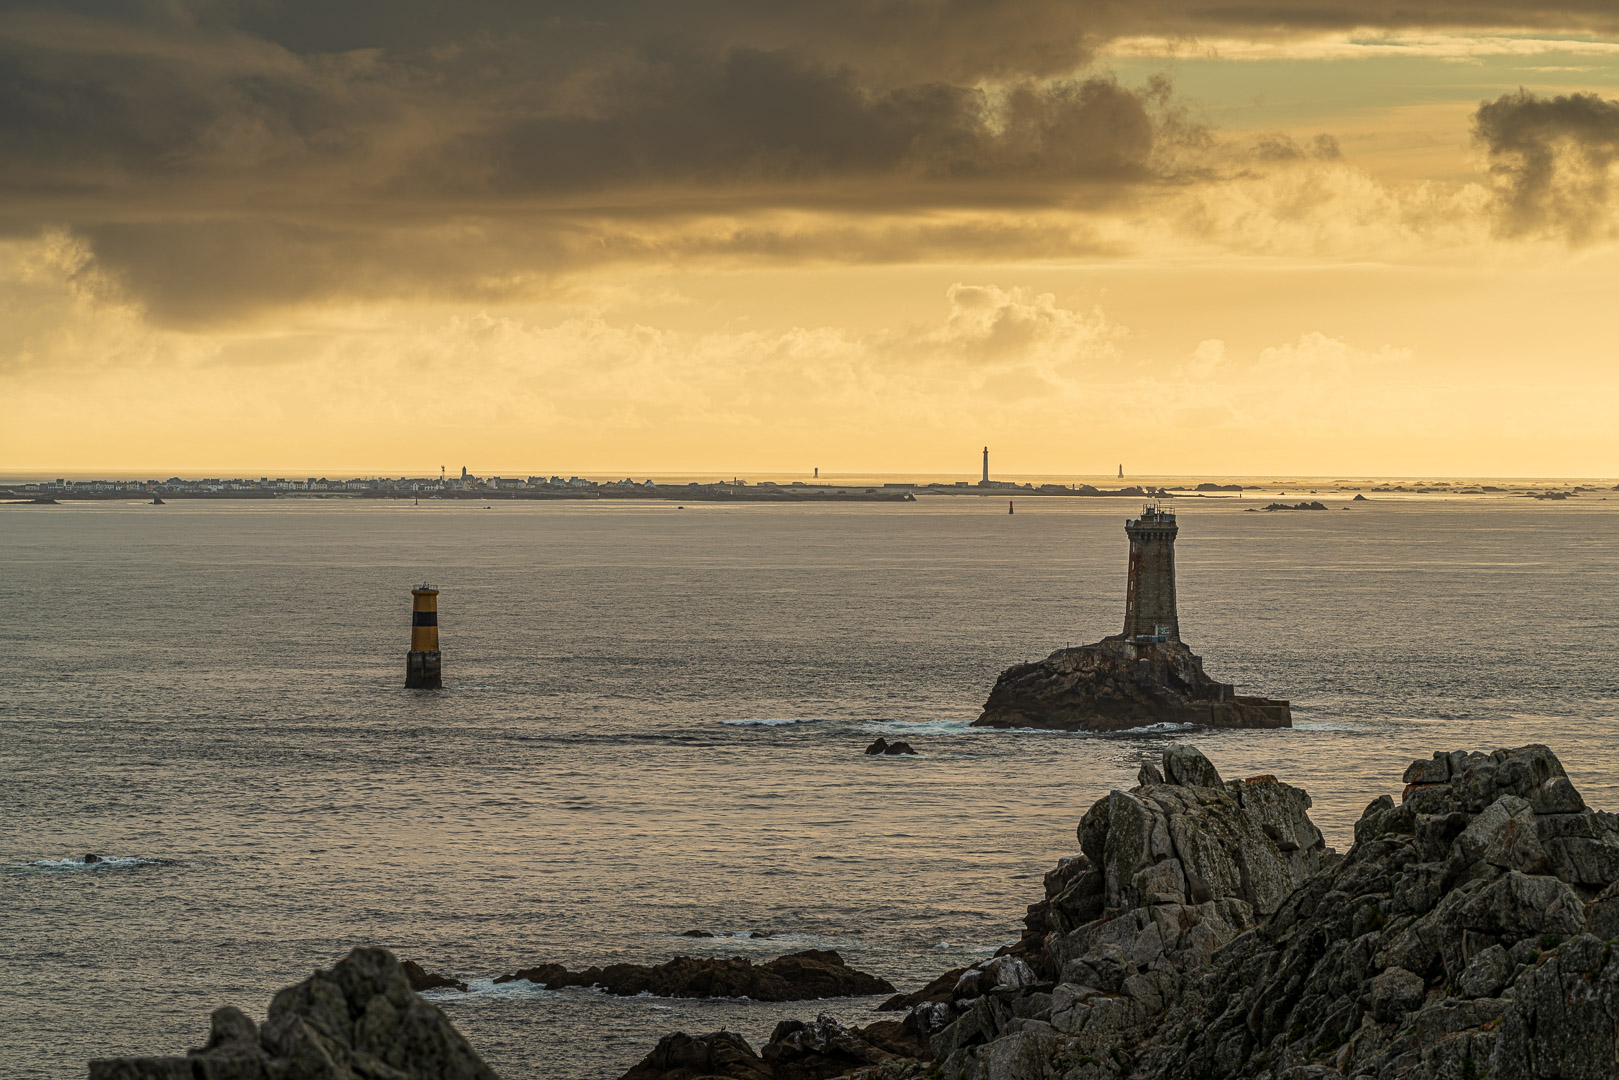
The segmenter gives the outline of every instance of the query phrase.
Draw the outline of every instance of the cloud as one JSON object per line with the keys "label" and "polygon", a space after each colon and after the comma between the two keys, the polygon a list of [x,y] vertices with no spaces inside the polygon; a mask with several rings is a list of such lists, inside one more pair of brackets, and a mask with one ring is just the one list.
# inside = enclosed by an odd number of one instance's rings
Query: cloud
{"label": "cloud", "polygon": [[[105,296],[71,237],[0,244],[0,366],[9,412],[0,434],[0,462],[25,472],[97,469],[224,470],[434,472],[440,463],[502,473],[715,469],[911,468],[974,468],[976,446],[988,440],[1001,460],[1062,472],[1088,472],[1124,459],[1163,472],[1476,470],[1482,446],[1495,470],[1537,461],[1609,461],[1613,452],[1604,422],[1616,406],[1613,388],[1578,376],[1470,367],[1467,380],[1411,350],[1314,330],[1270,346],[1262,336],[1240,346],[1190,333],[1182,345],[1132,334],[1105,310],[988,280],[960,281],[941,291],[932,313],[913,324],[867,333],[833,321],[768,329],[659,326],[586,307],[548,319],[492,311],[353,310],[204,337],[151,327],[131,308]],[[430,395],[431,446],[422,443],[423,393]],[[1143,420],[1175,437],[1142,444]]]}
{"label": "cloud", "polygon": [[1495,183],[1502,230],[1509,235],[1557,234],[1577,244],[1614,234],[1614,168],[1619,159],[1619,102],[1588,93],[1543,97],[1521,89],[1480,105],[1474,116],[1474,137],[1487,153]]}
{"label": "cloud", "polygon": [[1552,0],[1528,5],[1520,0],[1423,0],[1419,3],[1389,0],[1151,0],[1110,11],[1105,23],[1111,39],[1181,40],[1192,44],[1204,38],[1241,48],[1248,42],[1317,41],[1351,31],[1356,38],[1426,41],[1440,35],[1434,32],[1489,31],[1492,36],[1513,33],[1531,37],[1534,31],[1568,34],[1600,34],[1619,30],[1619,12],[1606,0]]}
{"label": "cloud", "polygon": [[[468,190],[507,195],[590,194],[649,188],[662,192],[690,185],[747,191],[749,185],[847,181],[865,190],[840,189],[840,197],[881,204],[895,179],[967,182],[1016,179],[1022,188],[1038,182],[1136,181],[1148,178],[1156,128],[1142,96],[1105,77],[1018,83],[992,90],[938,82],[874,92],[861,86],[851,70],[807,65],[791,55],[734,49],[723,57],[649,58],[603,82],[587,111],[555,111],[520,117],[487,132],[453,141],[422,174],[438,195]],[[910,193],[937,204],[973,198],[972,193],[911,188]],[[815,199],[813,186],[783,193],[790,202]]]}
{"label": "cloud", "polygon": [[[972,235],[1084,234],[1077,224],[920,219],[934,211],[1106,206],[1176,170],[1175,156],[1201,137],[1162,82],[1127,88],[1104,73],[1076,73],[1087,49],[1067,5],[1026,0],[836,0],[823,6],[697,3],[675,15],[667,5],[470,4],[450,17],[437,5],[401,3],[372,21],[322,5],[80,5],[0,10],[0,234],[28,234],[43,225],[72,231],[129,298],[169,325],[221,324],[291,305],[441,294],[485,301],[545,289],[571,270],[628,259],[777,252],[867,238],[844,249],[844,258],[877,262],[907,250],[967,249]],[[820,212],[828,219],[807,230],[801,216]]]}
{"label": "cloud", "polygon": [[1264,61],[1402,59],[1469,60],[1487,57],[1533,57],[1552,53],[1607,58],[1619,57],[1619,42],[1568,36],[1552,37],[1510,32],[1484,33],[1392,31],[1357,24],[1357,30],[1320,33],[1310,29],[1281,36],[1252,37],[1172,36],[1122,36],[1108,43],[1103,52],[1106,57]]}
{"label": "cloud", "polygon": [[[1158,36],[1301,43],[1367,26],[1405,48],[1433,44],[1418,27],[1603,28],[1619,18],[1598,0],[1560,0],[1520,12],[1497,0],[1440,0],[1420,7],[1299,0],[1253,6],[1213,0],[1153,0],[1127,5],[1097,0],[694,0],[676,5],[659,0],[474,0],[451,6],[416,0],[262,4],[245,0],[77,1],[0,7],[0,235],[37,235],[43,226],[72,234],[122,296],[165,326],[225,326],[294,307],[436,296],[491,303],[570,288],[576,274],[611,266],[699,259],[862,262],[1071,257],[1129,250],[1131,237],[1189,224],[1194,238],[1239,236],[1239,249],[1264,232],[1291,238],[1314,189],[1330,206],[1348,185],[1332,137],[1269,136],[1244,147],[1225,146],[1197,123],[1166,80],[1126,86],[1093,64],[1099,48]],[[1235,185],[1265,204],[1233,227],[1216,200]]]}

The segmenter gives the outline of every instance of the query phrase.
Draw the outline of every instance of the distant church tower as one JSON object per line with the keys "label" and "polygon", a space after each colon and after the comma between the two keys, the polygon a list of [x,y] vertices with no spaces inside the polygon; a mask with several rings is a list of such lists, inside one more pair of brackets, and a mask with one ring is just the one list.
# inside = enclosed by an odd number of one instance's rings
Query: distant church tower
{"label": "distant church tower", "polygon": [[1178,531],[1174,513],[1150,507],[1144,510],[1140,518],[1126,521],[1126,531],[1130,544],[1126,613],[1124,635],[1127,639],[1139,636],[1163,636],[1170,641],[1179,642],[1175,579],[1174,542]]}
{"label": "distant church tower", "polygon": [[986,445],[983,450],[982,478],[981,482],[987,485],[989,481],[988,449]]}

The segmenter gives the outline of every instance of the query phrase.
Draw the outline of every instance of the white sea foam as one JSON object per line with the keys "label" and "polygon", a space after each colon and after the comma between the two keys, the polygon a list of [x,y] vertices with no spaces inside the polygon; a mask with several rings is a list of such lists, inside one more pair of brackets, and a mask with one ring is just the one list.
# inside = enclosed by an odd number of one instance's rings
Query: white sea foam
{"label": "white sea foam", "polygon": [[75,859],[39,860],[20,865],[17,869],[48,871],[98,871],[146,866],[170,866],[178,864],[171,860],[124,856],[102,856],[93,862],[87,862],[82,858]]}
{"label": "white sea foam", "polygon": [[807,718],[788,717],[784,718],[757,718],[726,720],[719,721],[727,726],[753,727],[777,727],[793,725],[825,722],[827,718],[813,717]]}
{"label": "white sea foam", "polygon": [[474,998],[486,1000],[528,1000],[553,998],[559,993],[524,979],[519,979],[497,984],[492,977],[465,980],[469,991],[463,992],[450,988],[441,988],[421,992],[421,996],[434,1002],[453,1002]]}
{"label": "white sea foam", "polygon": [[768,937],[753,938],[751,930],[713,930],[714,937],[693,937],[682,934],[649,934],[645,936],[672,938],[684,948],[699,952],[705,945],[720,946],[728,954],[733,954],[740,950],[761,953],[786,953],[810,948],[841,950],[859,949],[864,944],[860,939],[851,937],[831,938],[792,932],[771,933]]}
{"label": "white sea foam", "polygon": [[910,721],[886,720],[868,720],[861,725],[864,729],[886,735],[898,735],[907,736],[957,734],[973,731],[970,720]]}

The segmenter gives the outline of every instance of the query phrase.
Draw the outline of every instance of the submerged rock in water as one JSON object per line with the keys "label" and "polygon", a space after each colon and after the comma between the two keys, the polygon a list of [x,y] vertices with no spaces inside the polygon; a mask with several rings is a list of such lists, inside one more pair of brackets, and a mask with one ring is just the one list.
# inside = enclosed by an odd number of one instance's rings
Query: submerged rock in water
{"label": "submerged rock in water", "polygon": [[617,964],[572,972],[562,965],[544,964],[497,977],[496,984],[523,979],[548,988],[596,987],[614,995],[629,996],[645,993],[662,997],[700,998],[709,997],[744,997],[761,1001],[789,1001],[891,994],[895,988],[885,980],[848,967],[836,951],[808,950],[785,955],[757,966],[744,957],[716,958],[676,957],[661,965]]}
{"label": "submerged rock in water", "polygon": [[454,989],[464,993],[469,989],[466,983],[447,976],[427,971],[415,961],[403,961],[403,969],[412,988],[417,991],[436,989]]}
{"label": "submerged rock in water", "polygon": [[1587,808],[1553,753],[1542,745],[1489,753],[1450,752],[1410,765],[1401,802],[1382,795],[1368,804],[1345,856],[1330,851],[1309,817],[1309,795],[1268,775],[1227,782],[1195,748],[1176,746],[1142,770],[1143,784],[1098,799],[1078,825],[1079,848],[1045,876],[1045,898],[1029,907],[1021,940],[990,960],[945,974],[915,994],[897,995],[883,1007],[906,1011],[892,1029],[929,1045],[884,1044],[883,1050],[903,1056],[847,1066],[846,1074],[871,1079],[927,1074],[945,1080],[1178,1080],[1185,1077],[1345,1080],[1353,1078],[1571,1077],[1612,1080],[1619,1058],[1619,817]]}
{"label": "submerged rock in water", "polygon": [[864,750],[867,755],[914,755],[918,752],[906,741],[896,741],[891,743],[882,737],[878,738]]}
{"label": "submerged rock in water", "polygon": [[230,1006],[214,1011],[210,1036],[204,1048],[190,1051],[186,1057],[119,1058],[90,1061],[89,1080],[416,1080],[496,1080],[495,1075],[437,1007],[416,995],[400,962],[384,949],[359,948],[328,970],[279,992],[271,1002],[267,1020],[259,1026],[239,1010]]}
{"label": "submerged rock in water", "polygon": [[1042,661],[1018,665],[1002,672],[973,726],[1098,731],[1126,730],[1161,723],[1181,723],[1234,728],[1291,728],[1290,702],[1235,694],[1233,686],[1212,680],[1203,671],[1202,660],[1179,640],[1135,641],[1119,635],[1088,645],[1058,650]]}

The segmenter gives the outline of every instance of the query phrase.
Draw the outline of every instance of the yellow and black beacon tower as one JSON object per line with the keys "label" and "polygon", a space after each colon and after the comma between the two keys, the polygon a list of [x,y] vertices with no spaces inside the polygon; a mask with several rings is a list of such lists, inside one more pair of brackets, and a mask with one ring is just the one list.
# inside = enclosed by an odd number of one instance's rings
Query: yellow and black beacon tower
{"label": "yellow and black beacon tower", "polygon": [[412,591],[413,603],[411,640],[407,660],[405,687],[411,689],[441,689],[441,654],[439,648],[437,605],[438,590],[425,583]]}

